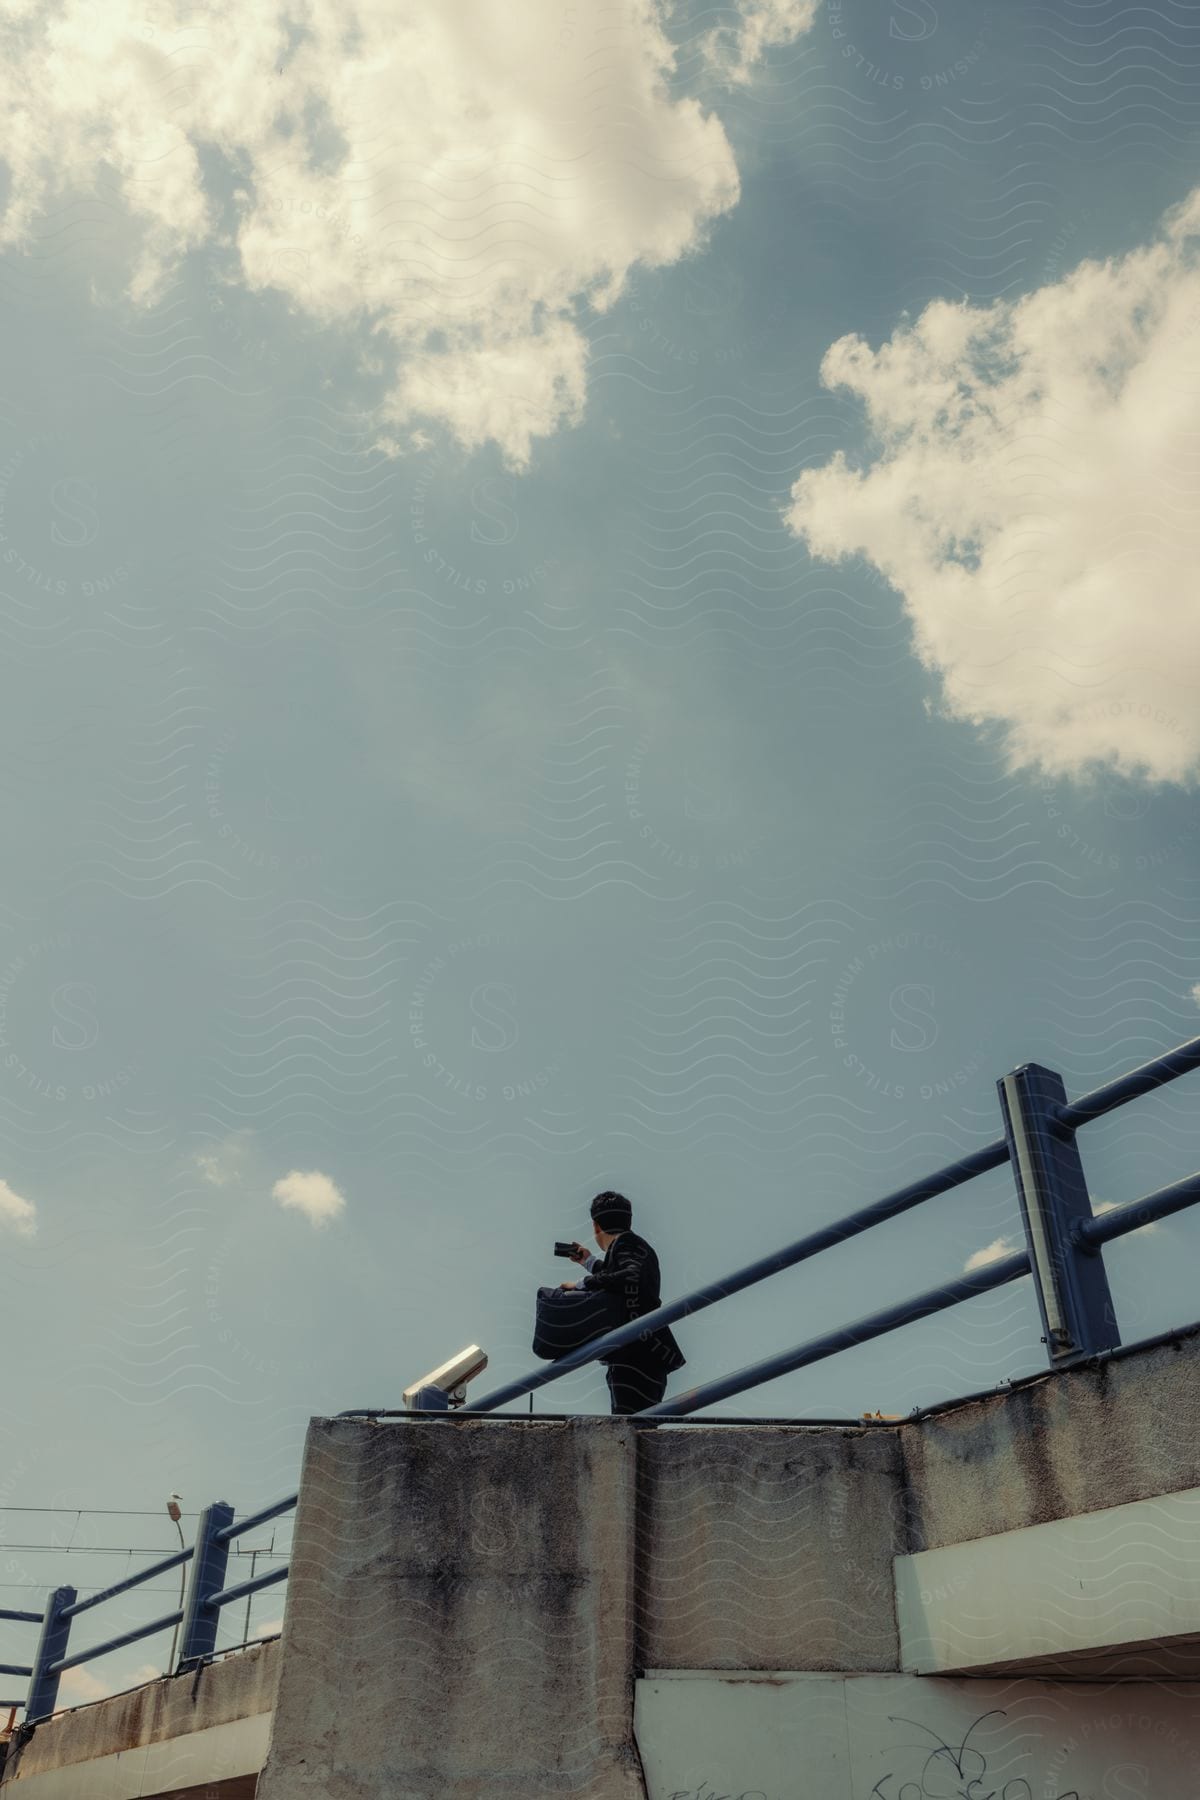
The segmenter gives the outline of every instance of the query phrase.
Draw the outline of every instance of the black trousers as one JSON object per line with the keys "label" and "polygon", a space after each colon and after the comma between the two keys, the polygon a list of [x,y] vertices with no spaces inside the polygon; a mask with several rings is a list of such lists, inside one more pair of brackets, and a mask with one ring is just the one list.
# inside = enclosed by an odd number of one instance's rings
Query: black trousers
{"label": "black trousers", "polygon": [[607,1367],[606,1377],[611,1399],[611,1414],[616,1415],[629,1415],[658,1404],[664,1398],[669,1376],[640,1367],[624,1364],[614,1364]]}

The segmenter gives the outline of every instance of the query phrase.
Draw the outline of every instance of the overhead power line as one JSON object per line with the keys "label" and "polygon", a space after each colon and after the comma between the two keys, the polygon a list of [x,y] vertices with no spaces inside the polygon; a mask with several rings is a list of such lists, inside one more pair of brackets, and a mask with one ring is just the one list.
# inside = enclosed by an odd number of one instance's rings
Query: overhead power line
{"label": "overhead power line", "polygon": [[[0,1549],[6,1551],[24,1551],[35,1553],[98,1555],[150,1555],[158,1557],[171,1553],[169,1547],[165,1553],[163,1546],[146,1547],[27,1544],[0,1540]],[[286,1553],[282,1551],[273,1553],[266,1547],[257,1550],[249,1549],[230,1549],[229,1556],[264,1556],[273,1554],[278,1557]]]}
{"label": "overhead power line", "polygon": [[[157,1518],[166,1516],[164,1509],[121,1509],[67,1506],[52,1507],[41,1506],[0,1505],[0,1512],[24,1512],[58,1514]],[[182,1518],[199,1518],[200,1512],[183,1510]]]}

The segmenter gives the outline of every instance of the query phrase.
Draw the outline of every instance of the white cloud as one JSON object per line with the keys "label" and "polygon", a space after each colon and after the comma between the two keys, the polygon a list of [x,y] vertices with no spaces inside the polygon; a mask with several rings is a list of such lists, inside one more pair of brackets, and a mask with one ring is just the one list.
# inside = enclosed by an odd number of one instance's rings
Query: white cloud
{"label": "white cloud", "polygon": [[[370,8],[359,0],[274,0],[250,10],[206,0],[177,13],[161,0],[52,0],[42,9],[10,2],[0,23],[0,78],[13,197],[0,228],[0,245],[29,245],[40,222],[66,195],[96,190],[122,203],[137,230],[130,294],[151,301],[184,255],[201,247],[226,252],[238,278],[253,290],[280,290],[292,308],[325,325],[370,328],[381,386],[380,441],[397,445],[422,417],[441,421],[467,446],[494,439],[514,467],[528,463],[532,442],[580,416],[587,344],[578,311],[611,306],[635,265],[668,265],[699,245],[709,222],[736,203],[740,184],[724,128],[694,98],[667,91],[675,60],[659,0],[619,0],[609,7],[564,9],[558,0],[458,0],[448,6]],[[734,40],[738,66],[795,25],[807,8],[796,0],[748,0]],[[231,213],[212,169],[223,166],[236,191]]]}
{"label": "white cloud", "polygon": [[243,1128],[215,1146],[214,1150],[197,1153],[195,1163],[205,1182],[218,1187],[224,1187],[235,1181],[244,1180],[246,1175],[246,1161],[253,1139],[251,1128]]}
{"label": "white cloud", "polygon": [[60,1684],[58,1703],[60,1707],[74,1706],[97,1701],[162,1678],[163,1670],[151,1663],[143,1663],[119,1677],[116,1685],[99,1678],[84,1665],[63,1672]]}
{"label": "white cloud", "polygon": [[92,1702],[108,1697],[113,1691],[110,1684],[97,1677],[84,1665],[63,1672],[60,1682],[58,1701],[59,1706],[76,1705]]}
{"label": "white cloud", "polygon": [[864,556],[903,594],[921,661],[939,676],[950,715],[1002,730],[1009,763],[1079,777],[1106,767],[1151,781],[1187,782],[1200,772],[1200,459],[1200,189],[1165,218],[1158,239],[1121,258],[1090,263],[1013,303],[935,302],[876,351],[854,335],[837,341],[823,359],[822,379],[861,398],[875,438],[874,460],[853,468],[844,454],[799,476],[788,520],[819,559]]}
{"label": "white cloud", "polygon": [[1200,981],[1191,988],[1190,993],[1192,1000],[1198,1005],[1200,1005]]}
{"label": "white cloud", "polygon": [[6,1180],[0,1179],[0,1228],[6,1227],[20,1237],[29,1238],[34,1236],[37,1229],[36,1206],[13,1191]]}
{"label": "white cloud", "polygon": [[1015,1240],[1002,1236],[994,1240],[987,1246],[971,1254],[964,1266],[964,1273],[968,1273],[992,1264],[1017,1251],[1020,1247]]}
{"label": "white cloud", "polygon": [[741,0],[735,23],[716,26],[702,41],[702,49],[710,64],[732,82],[743,84],[751,79],[766,50],[794,42],[812,27],[817,14],[818,0]]}
{"label": "white cloud", "polygon": [[308,1218],[315,1228],[322,1228],[341,1215],[345,1208],[345,1197],[329,1177],[318,1171],[303,1172],[294,1170],[275,1183],[272,1192],[283,1208],[298,1210]]}

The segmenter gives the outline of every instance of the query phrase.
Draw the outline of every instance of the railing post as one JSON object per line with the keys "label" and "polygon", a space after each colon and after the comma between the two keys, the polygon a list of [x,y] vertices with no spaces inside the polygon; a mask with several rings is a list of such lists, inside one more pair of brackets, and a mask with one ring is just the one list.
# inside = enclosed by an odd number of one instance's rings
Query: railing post
{"label": "railing post", "polygon": [[219,1621],[217,1612],[207,1608],[204,1603],[206,1595],[220,1592],[226,1583],[226,1570],[229,1551],[228,1543],[215,1541],[215,1535],[234,1522],[234,1508],[226,1502],[215,1502],[202,1512],[196,1531],[190,1581],[186,1596],[176,1669],[188,1661],[211,1655],[215,1648]]}
{"label": "railing post", "polygon": [[33,1661],[26,1704],[26,1722],[49,1716],[54,1710],[57,1698],[60,1676],[49,1672],[49,1666],[65,1656],[72,1621],[61,1617],[62,1612],[76,1602],[77,1592],[74,1587],[64,1586],[53,1591],[47,1601],[37,1651]]}
{"label": "railing post", "polygon": [[997,1083],[1050,1361],[1053,1366],[1121,1344],[1104,1264],[1098,1251],[1077,1244],[1073,1228],[1093,1215],[1074,1130],[1060,1122],[1059,1111],[1067,1102],[1061,1075],[1033,1062],[1006,1075]]}

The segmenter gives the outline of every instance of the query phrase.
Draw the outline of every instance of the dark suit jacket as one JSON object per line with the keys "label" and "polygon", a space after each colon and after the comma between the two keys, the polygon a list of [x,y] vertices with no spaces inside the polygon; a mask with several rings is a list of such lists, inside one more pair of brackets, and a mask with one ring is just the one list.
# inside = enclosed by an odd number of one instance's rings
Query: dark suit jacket
{"label": "dark suit jacket", "polygon": [[[656,1253],[645,1239],[631,1230],[620,1233],[608,1247],[600,1267],[585,1276],[581,1285],[586,1290],[608,1292],[614,1303],[613,1329],[655,1310],[662,1304],[660,1267]],[[646,1338],[598,1359],[605,1364],[617,1363],[668,1374],[685,1366],[685,1359],[669,1327],[650,1331]]]}

